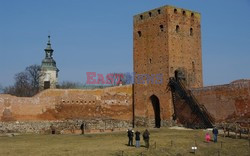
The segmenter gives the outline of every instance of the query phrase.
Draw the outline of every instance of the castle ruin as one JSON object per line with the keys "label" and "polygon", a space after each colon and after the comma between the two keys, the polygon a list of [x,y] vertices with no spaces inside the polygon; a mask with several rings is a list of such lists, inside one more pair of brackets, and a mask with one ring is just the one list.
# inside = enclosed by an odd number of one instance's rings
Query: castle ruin
{"label": "castle ruin", "polygon": [[134,63],[135,81],[134,85],[121,86],[102,89],[87,90],[67,89],[54,89],[57,82],[58,69],[52,56],[53,50],[49,41],[45,50],[46,56],[42,63],[42,71],[47,75],[51,75],[51,77],[44,76],[41,80],[41,90],[47,89],[32,97],[17,97],[0,93],[0,132],[31,132],[42,133],[49,129],[52,123],[61,133],[74,129],[79,129],[81,123],[85,121],[87,130],[97,132],[120,130],[132,126],[158,127],[176,125],[183,125],[188,127],[199,126],[209,127],[212,123],[219,123],[233,118],[235,119],[239,118],[245,120],[250,118],[250,81],[246,80],[223,85],[203,87],[200,14],[196,12],[170,6],[164,6],[134,16],[134,29],[133,33],[134,41]]}

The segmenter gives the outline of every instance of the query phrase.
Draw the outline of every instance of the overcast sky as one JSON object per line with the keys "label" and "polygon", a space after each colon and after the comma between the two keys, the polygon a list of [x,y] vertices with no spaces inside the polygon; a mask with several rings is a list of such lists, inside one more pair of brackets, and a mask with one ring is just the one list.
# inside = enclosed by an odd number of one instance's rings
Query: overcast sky
{"label": "overcast sky", "polygon": [[23,70],[28,66],[34,64],[41,64],[42,59],[45,57],[44,48],[46,47],[47,37],[50,33],[52,46],[54,50],[54,57],[60,70],[59,77],[60,82],[67,80],[85,83],[86,79],[86,72],[108,73],[111,72],[132,72],[133,68],[133,42],[132,38],[133,24],[133,15],[155,8],[165,5],[173,5],[177,7],[184,8],[200,12],[202,16],[202,41],[203,63],[203,71],[204,85],[208,85],[225,84],[237,79],[250,78],[250,0],[35,0],[0,0],[0,75],[0,85],[7,86],[13,84],[15,74]]}

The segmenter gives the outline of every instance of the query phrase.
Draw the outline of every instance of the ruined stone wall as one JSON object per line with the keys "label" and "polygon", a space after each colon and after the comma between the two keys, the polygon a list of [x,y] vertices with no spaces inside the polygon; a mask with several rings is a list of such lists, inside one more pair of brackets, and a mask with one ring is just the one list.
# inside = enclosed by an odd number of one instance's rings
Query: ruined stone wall
{"label": "ruined stone wall", "polygon": [[78,119],[85,120],[99,119],[104,120],[113,120],[118,122],[115,123],[119,123],[118,121],[125,121],[131,124],[132,118],[132,86],[120,86],[118,87],[114,87],[102,89],[88,90],[66,89],[68,90],[58,89],[49,89],[42,92],[33,97],[16,97],[10,95],[0,94],[0,117],[1,121],[5,122],[20,121],[24,122],[37,121],[55,121],[74,120]]}
{"label": "ruined stone wall", "polygon": [[[170,6],[164,6],[159,8],[142,13],[134,16],[134,30],[133,34],[134,44],[134,53],[133,57],[134,61],[134,71],[136,75],[134,88],[135,112],[136,122],[142,122],[143,118],[150,119],[154,122],[156,114],[160,114],[160,121],[170,121],[174,112],[173,108],[172,97],[170,90],[168,86],[169,78],[175,76],[175,71],[180,71],[185,74],[186,81],[186,85],[193,88],[202,87],[203,83],[202,79],[201,44],[200,17],[199,13]],[[160,111],[156,111],[155,106],[150,98],[155,95],[159,100]],[[145,121],[150,125],[152,121]]]}
{"label": "ruined stone wall", "polygon": [[85,133],[92,133],[109,132],[125,130],[129,127],[131,127],[131,122],[129,121],[123,120],[105,119],[101,119],[98,118],[94,119],[87,119],[83,120],[81,119],[69,120],[47,121],[26,121],[4,122],[0,122],[0,134],[3,133],[28,133],[47,134],[51,134],[52,132],[52,126],[56,133],[57,134],[70,134],[68,133],[80,134],[82,133],[81,128],[81,124],[84,123],[84,128]]}
{"label": "ruined stone wall", "polygon": [[215,118],[217,122],[223,121],[227,119],[229,120],[240,119],[245,120],[250,118],[250,81],[239,81],[237,82],[224,85],[212,86],[201,88],[191,90],[200,103],[204,105],[207,109]]}

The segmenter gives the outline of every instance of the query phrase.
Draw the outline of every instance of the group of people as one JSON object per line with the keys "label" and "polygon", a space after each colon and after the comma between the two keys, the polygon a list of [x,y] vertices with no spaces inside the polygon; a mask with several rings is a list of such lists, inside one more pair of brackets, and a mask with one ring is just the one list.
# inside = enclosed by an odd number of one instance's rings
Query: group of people
{"label": "group of people", "polygon": [[[127,131],[127,135],[129,140],[128,142],[128,146],[133,146],[134,131],[132,129],[128,129]],[[149,136],[150,134],[148,130],[147,129],[143,132],[142,136],[145,143],[145,147],[148,148],[149,148]],[[140,147],[140,135],[141,133],[137,130],[135,133],[135,139],[136,143],[135,147],[138,148]]]}
{"label": "group of people", "polygon": [[[216,142],[217,142],[218,130],[215,126],[212,131],[213,135],[213,141]],[[207,132],[205,137],[206,141],[206,142],[210,142],[211,138],[210,134]]]}
{"label": "group of people", "polygon": [[[141,133],[138,130],[134,133],[134,130],[133,129],[129,129],[127,130],[128,142],[128,146],[134,146],[133,143],[134,135],[135,133],[135,140],[136,142],[135,147],[138,148],[140,147],[140,137]],[[150,134],[148,130],[147,129],[143,132],[142,136],[145,143],[145,147],[148,148],[149,148],[149,136]],[[218,130],[215,126],[212,131],[213,135],[213,141],[216,143],[217,142]],[[211,137],[209,133],[206,133],[206,134],[205,138],[207,142],[210,142],[211,141]]]}

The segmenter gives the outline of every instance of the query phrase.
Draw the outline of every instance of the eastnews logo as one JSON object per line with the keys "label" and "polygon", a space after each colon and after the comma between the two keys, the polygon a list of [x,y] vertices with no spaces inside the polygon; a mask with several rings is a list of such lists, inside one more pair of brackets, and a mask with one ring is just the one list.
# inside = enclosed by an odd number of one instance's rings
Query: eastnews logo
{"label": "eastnews logo", "polygon": [[101,85],[99,84],[106,85],[110,85],[129,84],[146,84],[144,83],[151,84],[162,84],[163,80],[163,74],[144,74],[126,73],[110,73],[106,75],[94,72],[86,72],[87,78],[87,80],[86,84],[89,85]]}

